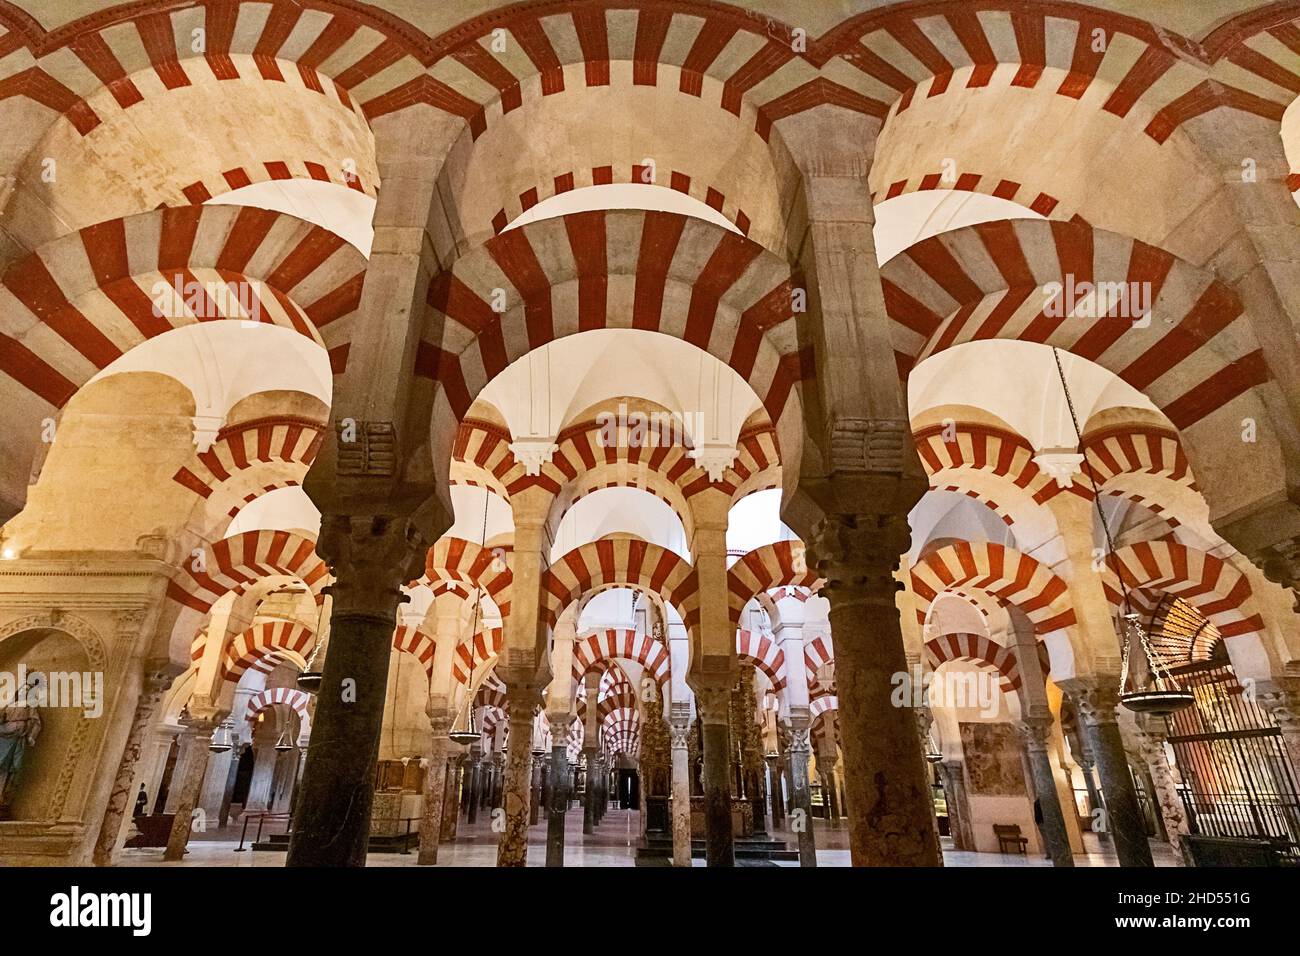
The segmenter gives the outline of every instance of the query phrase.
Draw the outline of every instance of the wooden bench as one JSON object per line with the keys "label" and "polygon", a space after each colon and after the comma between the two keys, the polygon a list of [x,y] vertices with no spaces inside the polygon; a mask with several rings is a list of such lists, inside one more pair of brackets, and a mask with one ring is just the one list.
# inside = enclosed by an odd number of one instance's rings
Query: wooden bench
{"label": "wooden bench", "polygon": [[1020,826],[1013,824],[993,824],[994,837],[997,839],[1000,853],[1017,852],[1023,855],[1027,853],[1027,838],[1021,835]]}

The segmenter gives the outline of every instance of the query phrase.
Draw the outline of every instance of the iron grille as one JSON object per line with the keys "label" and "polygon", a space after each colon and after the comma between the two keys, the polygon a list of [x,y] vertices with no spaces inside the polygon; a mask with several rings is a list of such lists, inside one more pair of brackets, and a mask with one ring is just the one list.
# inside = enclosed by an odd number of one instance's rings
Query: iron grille
{"label": "iron grille", "polygon": [[1236,678],[1230,665],[1219,660],[1177,667],[1172,673],[1181,685],[1194,694],[1195,704],[1168,717],[1169,739],[1182,780],[1180,788],[1191,833],[1219,837],[1267,840],[1294,859],[1300,860],[1300,797],[1281,733],[1271,715],[1257,705]]}

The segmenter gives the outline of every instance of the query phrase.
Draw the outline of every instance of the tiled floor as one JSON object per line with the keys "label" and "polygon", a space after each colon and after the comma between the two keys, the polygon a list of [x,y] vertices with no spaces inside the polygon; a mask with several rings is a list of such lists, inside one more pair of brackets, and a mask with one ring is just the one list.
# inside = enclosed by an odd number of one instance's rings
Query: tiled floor
{"label": "tiled floor", "polygon": [[[639,830],[637,813],[611,809],[594,835],[583,837],[581,808],[576,808],[567,815],[565,862],[567,866],[633,867]],[[219,831],[192,842],[183,863],[162,863],[162,849],[124,850],[119,863],[125,866],[242,866],[283,867],[284,852],[250,851],[236,852],[240,833],[235,828],[228,832]],[[439,867],[494,866],[496,856],[496,836],[483,821],[472,828],[461,822],[457,841],[440,847]],[[951,850],[951,842],[944,838],[944,865],[958,867],[993,866],[1050,866],[1050,861],[1037,857]],[[846,830],[817,823],[816,832],[818,866],[845,867],[850,865]],[[1112,845],[1090,834],[1085,835],[1086,855],[1075,856],[1077,866],[1116,866],[1117,862]],[[545,863],[545,820],[530,829],[529,866],[541,866]],[[368,866],[415,866],[415,851],[408,854],[371,853]],[[1151,843],[1157,867],[1175,864],[1167,843]],[[781,834],[786,839],[795,842],[791,834]]]}

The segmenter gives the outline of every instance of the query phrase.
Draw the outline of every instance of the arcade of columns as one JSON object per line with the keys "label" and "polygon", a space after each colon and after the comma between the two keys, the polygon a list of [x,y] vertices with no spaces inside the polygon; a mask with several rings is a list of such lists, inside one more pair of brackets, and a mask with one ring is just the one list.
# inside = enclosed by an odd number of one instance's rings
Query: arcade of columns
{"label": "arcade of columns", "polygon": [[[5,455],[0,470],[0,668],[103,673],[102,716],[49,708],[0,821],[0,859],[17,865],[119,861],[137,793],[167,791],[167,860],[182,858],[196,819],[227,814],[242,740],[254,748],[244,812],[293,813],[287,865],[362,865],[374,824],[416,817],[420,863],[434,863],[461,815],[490,809],[502,867],[526,862],[529,826],[548,813],[547,863],[560,864],[574,767],[585,767],[584,832],[598,828],[615,768],[664,763],[675,864],[689,864],[693,788],[709,866],[734,863],[738,749],[777,821],[799,813],[801,863],[814,866],[811,782],[845,821],[854,865],[940,865],[931,783],[939,775],[957,848],[988,849],[989,825],[1039,802],[1042,851],[1064,866],[1082,849],[1074,773],[1101,806],[1121,865],[1152,864],[1133,773],[1148,784],[1170,843],[1187,830],[1161,725],[1118,708],[1121,653],[1114,620],[1126,592],[1144,609],[1175,597],[1218,636],[1188,659],[1223,654],[1279,725],[1293,764],[1300,767],[1300,645],[1293,590],[1300,575],[1297,205],[1300,147],[1289,106],[1300,91],[1300,7],[1206,2],[1176,16],[1142,0],[1125,13],[1070,3],[898,4],[843,19],[790,4],[562,3],[399,15],[389,3],[156,2],[61,17],[62,2],[0,8],[0,110],[15,135],[0,154],[0,385]],[[957,707],[894,699],[899,674],[992,674],[1024,784],[1014,810],[974,791],[975,716]],[[699,413],[704,424],[659,444],[601,418],[620,407],[648,418]],[[1141,290],[1151,308],[1137,317],[1095,307],[1084,285]],[[781,499],[771,534],[744,537],[740,511],[766,493]],[[1061,380],[1070,386],[1081,432],[1073,433]],[[472,713],[477,739],[452,742]]]}

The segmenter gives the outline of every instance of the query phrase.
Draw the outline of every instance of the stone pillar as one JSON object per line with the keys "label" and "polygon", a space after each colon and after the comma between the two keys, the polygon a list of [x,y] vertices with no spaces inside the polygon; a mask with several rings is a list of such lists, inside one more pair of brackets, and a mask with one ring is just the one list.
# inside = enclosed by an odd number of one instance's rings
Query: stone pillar
{"label": "stone pillar", "polygon": [[297,781],[300,762],[300,752],[296,747],[279,755],[277,765],[277,773],[278,783],[271,808],[271,813],[280,814],[288,813],[292,806],[293,794]]}
{"label": "stone pillar", "polygon": [[772,820],[773,829],[778,831],[785,816],[785,797],[779,756],[767,757]]}
{"label": "stone pillar", "polygon": [[690,703],[675,703],[671,705],[670,716],[671,752],[671,802],[672,862],[674,866],[687,867],[692,866],[692,852],[689,751]]}
{"label": "stone pillar", "polygon": [[945,760],[940,763],[940,770],[948,809],[951,837],[956,850],[974,851],[973,835],[970,829],[970,816],[965,785],[963,763],[959,760]]}
{"label": "stone pillar", "polygon": [[906,550],[910,534],[905,514],[829,515],[819,526],[813,539],[818,568],[827,582],[821,593],[830,600],[830,619],[835,641],[835,669],[850,850],[854,866],[941,866],[926,768],[912,708],[892,706],[893,676],[908,671],[895,595],[899,588],[893,573],[900,555]]}
{"label": "stone pillar", "polygon": [[1025,742],[1034,791],[1042,814],[1041,831],[1046,844],[1046,852],[1056,867],[1073,867],[1074,862],[1065,821],[1057,791],[1048,748],[1052,724],[1051,717],[1030,717],[1023,718],[1019,727]]}
{"label": "stone pillar", "polygon": [[526,866],[532,770],[532,745],[533,711],[539,697],[536,688],[526,685],[508,686],[508,703],[509,735],[504,776],[505,827],[498,845],[497,866],[502,867]]}
{"label": "stone pillar", "polygon": [[792,797],[794,808],[792,820],[797,837],[801,867],[817,867],[816,852],[809,780],[810,734],[809,716],[805,713],[791,713],[789,754],[793,792]]}
{"label": "stone pillar", "polygon": [[466,823],[472,825],[476,823],[479,804],[481,800],[481,790],[484,783],[480,748],[476,745],[471,747],[469,756],[467,773],[469,777],[468,796],[466,811]]}
{"label": "stone pillar", "polygon": [[710,867],[734,867],[731,785],[731,745],[729,721],[731,687],[729,682],[724,684],[715,680],[695,688],[697,708],[703,731],[703,771],[706,865]]}
{"label": "stone pillar", "polygon": [[493,788],[490,805],[494,809],[504,809],[505,765],[505,752],[495,752],[492,757],[493,765]]}
{"label": "stone pillar", "polygon": [[451,729],[451,719],[445,714],[430,716],[431,742],[425,768],[424,793],[417,859],[417,866],[436,865],[441,832],[447,773],[447,754],[450,742],[447,736]]}
{"label": "stone pillar", "polygon": [[[141,754],[145,741],[155,722],[162,697],[175,679],[175,670],[165,661],[149,661],[145,666],[140,694],[93,853],[92,858],[95,866],[111,866],[120,847],[124,820],[129,808],[133,807],[139,784],[137,779]],[[157,797],[155,792],[148,795],[151,800]]]}
{"label": "stone pillar", "polygon": [[838,793],[838,782],[835,771],[837,756],[829,743],[817,757],[817,769],[823,785],[827,805],[828,821],[831,825],[835,825],[840,817],[840,813]]}
{"label": "stone pillar", "polygon": [[550,799],[548,809],[546,867],[564,867],[565,828],[567,804],[567,784],[569,773],[567,753],[569,726],[569,714],[554,714],[550,720],[552,739],[550,774]]}
{"label": "stone pillar", "polygon": [[245,807],[246,811],[265,811],[269,808],[276,761],[278,756],[269,738],[254,742],[255,752],[253,769],[250,781],[248,795]]}
{"label": "stone pillar", "polygon": [[584,815],[583,832],[585,836],[595,833],[597,810],[597,751],[593,748],[587,747],[585,751],[586,757],[586,778],[584,800]]}
{"label": "stone pillar", "polygon": [[1149,718],[1137,733],[1137,740],[1152,783],[1152,798],[1156,806],[1176,862],[1181,865],[1183,861],[1181,837],[1188,832],[1186,810],[1176,786],[1166,754],[1167,731],[1162,720]]}
{"label": "stone pillar", "polygon": [[332,601],[329,645],[319,689],[297,811],[286,862],[286,866],[364,866],[368,843],[375,776],[397,607],[406,599],[399,588],[413,577],[414,566],[426,549],[421,536],[409,520],[387,516],[355,516],[328,514],[323,518],[316,551],[327,561],[336,580],[327,588]]}
{"label": "stone pillar", "polygon": [[189,758],[186,763],[180,781],[172,781],[177,794],[175,816],[163,857],[165,861],[174,862],[182,859],[191,834],[193,813],[198,804],[201,789],[207,768],[209,751],[213,733],[222,718],[216,714],[201,715],[188,718],[187,725],[192,736],[189,749]]}
{"label": "stone pillar", "polygon": [[1076,700],[1100,778],[1106,813],[1106,829],[1111,834],[1121,866],[1136,867],[1152,867],[1153,863],[1143,817],[1137,798],[1117,722],[1118,678],[1104,677],[1078,691]]}
{"label": "stone pillar", "polygon": [[460,771],[464,758],[462,754],[450,753],[446,761],[446,773],[440,831],[441,842],[455,841],[457,834],[461,790],[460,783]]}

